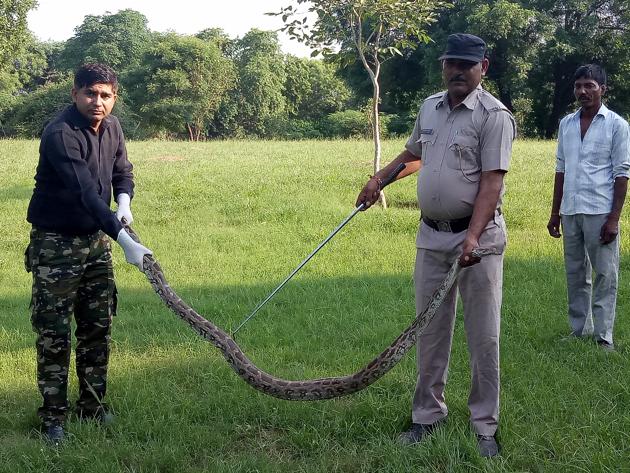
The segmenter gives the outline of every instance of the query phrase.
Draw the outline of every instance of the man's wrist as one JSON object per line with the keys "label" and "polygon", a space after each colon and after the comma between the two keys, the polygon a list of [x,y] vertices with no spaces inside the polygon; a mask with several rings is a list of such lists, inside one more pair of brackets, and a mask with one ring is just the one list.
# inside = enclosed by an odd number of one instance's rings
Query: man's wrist
{"label": "man's wrist", "polygon": [[125,206],[129,207],[130,205],[131,199],[129,194],[125,193],[121,193],[116,197],[116,201],[119,207],[120,206]]}
{"label": "man's wrist", "polygon": [[372,176],[371,175],[370,180],[375,180],[377,183],[379,191],[380,190],[382,190],[383,186],[383,180],[376,174]]}

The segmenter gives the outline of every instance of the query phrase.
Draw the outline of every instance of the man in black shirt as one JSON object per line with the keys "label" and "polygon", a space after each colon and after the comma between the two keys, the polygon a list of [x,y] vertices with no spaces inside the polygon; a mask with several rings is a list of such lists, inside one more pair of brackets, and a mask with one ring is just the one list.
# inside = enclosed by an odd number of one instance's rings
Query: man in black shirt
{"label": "man in black shirt", "polygon": [[[27,219],[32,225],[29,244],[25,256],[26,269],[33,274],[31,310],[32,325],[37,335],[37,380],[44,403],[39,410],[44,436],[56,445],[65,438],[63,427],[68,410],[67,384],[71,337],[70,324],[72,313],[76,321],[76,367],[79,384],[77,412],[81,417],[106,421],[112,418],[103,400],[105,393],[112,317],[116,309],[116,291],[113,274],[110,237],[116,240],[124,250],[126,260],[142,270],[143,256],[152,252],[131,239],[119,220],[133,221],[130,206],[134,185],[131,164],[128,160],[123,134],[118,119],[110,114],[116,101],[118,84],[116,75],[112,69],[102,64],[87,64],[76,71],[72,93],[73,105],[65,109],[45,128],[41,140],[39,161],[35,177],[35,186],[28,210]],[[112,188],[118,205],[116,215],[110,209]]]}

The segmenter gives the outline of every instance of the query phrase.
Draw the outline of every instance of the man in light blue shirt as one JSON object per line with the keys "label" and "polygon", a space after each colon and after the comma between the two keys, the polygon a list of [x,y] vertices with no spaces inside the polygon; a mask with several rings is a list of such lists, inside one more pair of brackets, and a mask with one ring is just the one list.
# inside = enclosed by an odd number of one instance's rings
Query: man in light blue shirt
{"label": "man in light blue shirt", "polygon": [[[582,336],[586,321],[592,315],[595,340],[603,349],[614,351],[613,337],[619,266],[619,221],[627,190],[627,183],[630,172],[629,126],[625,120],[602,104],[602,97],[606,90],[606,73],[599,65],[589,64],[578,68],[574,76],[574,93],[581,106],[579,110],[563,118],[560,124],[558,136],[557,160],[551,216],[547,227],[551,236],[557,238],[563,237],[568,299],[568,314],[573,336]],[[563,235],[559,234],[562,223]],[[592,273],[596,277],[592,284]]]}

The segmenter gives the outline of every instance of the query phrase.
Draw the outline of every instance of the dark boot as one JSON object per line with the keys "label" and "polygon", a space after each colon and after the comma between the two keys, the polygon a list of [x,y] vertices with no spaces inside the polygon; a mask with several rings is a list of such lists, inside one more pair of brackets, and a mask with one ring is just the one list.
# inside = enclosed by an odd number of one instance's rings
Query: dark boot
{"label": "dark boot", "polygon": [[66,437],[64,429],[62,423],[58,422],[51,422],[53,423],[43,424],[42,429],[43,436],[46,442],[54,446],[58,446],[65,441]]}
{"label": "dark boot", "polygon": [[424,424],[412,423],[411,428],[407,431],[399,435],[398,440],[400,444],[405,445],[411,445],[419,443],[427,436],[431,434],[436,427],[437,423],[431,424]]}
{"label": "dark boot", "polygon": [[500,447],[495,437],[496,436],[491,436],[477,435],[478,447],[479,453],[481,457],[488,458],[496,456],[499,454]]}

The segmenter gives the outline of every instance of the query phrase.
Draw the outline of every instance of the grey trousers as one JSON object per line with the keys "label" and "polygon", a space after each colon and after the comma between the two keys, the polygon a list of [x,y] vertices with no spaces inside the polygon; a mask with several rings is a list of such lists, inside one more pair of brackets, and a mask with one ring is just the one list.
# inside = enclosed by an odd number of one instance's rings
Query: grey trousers
{"label": "grey trousers", "polygon": [[[613,343],[613,328],[615,317],[619,264],[619,236],[611,243],[604,245],[599,239],[601,229],[607,218],[607,214],[591,215],[578,214],[561,216],[568,299],[568,317],[572,332],[581,335],[587,322],[592,315],[593,323],[593,336],[598,339]],[[593,283],[591,274],[596,275]]]}
{"label": "grey trousers", "polygon": [[[456,283],[439,309],[432,321],[418,340],[417,353],[418,378],[412,405],[412,419],[413,423],[432,424],[447,416],[447,411],[444,392],[447,376],[455,317],[458,287],[464,307],[464,322],[469,354],[471,374],[471,388],[468,400],[472,426],[476,433],[482,435],[494,435],[497,429],[499,410],[499,346],[500,316],[502,297],[503,255],[484,257],[480,263],[462,270]],[[461,250],[459,246],[450,252],[418,248],[415,269],[416,305],[417,314],[423,310],[431,296],[445,276],[455,259],[459,257]],[[486,233],[493,236],[486,246],[505,246],[505,234],[498,231]]]}

